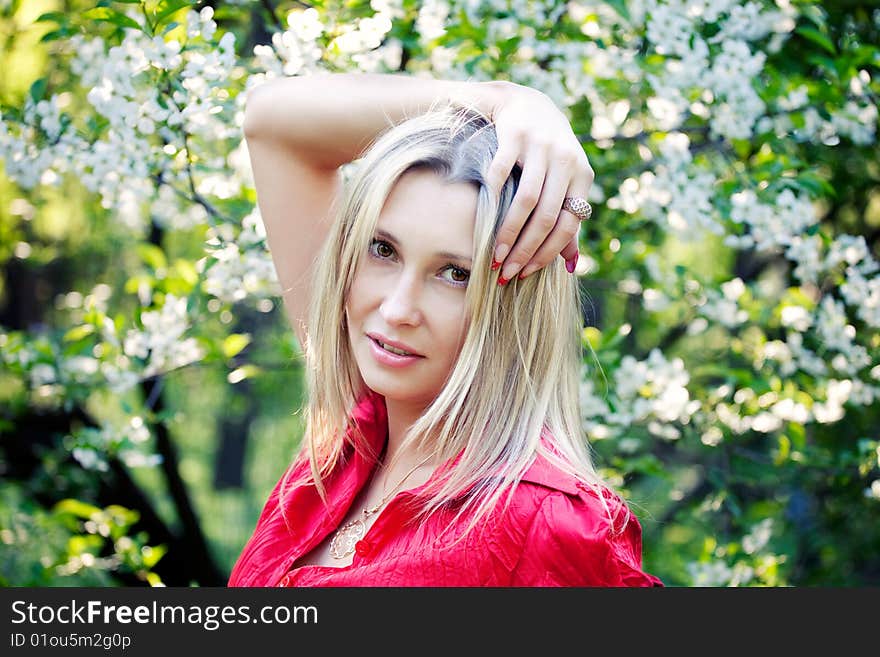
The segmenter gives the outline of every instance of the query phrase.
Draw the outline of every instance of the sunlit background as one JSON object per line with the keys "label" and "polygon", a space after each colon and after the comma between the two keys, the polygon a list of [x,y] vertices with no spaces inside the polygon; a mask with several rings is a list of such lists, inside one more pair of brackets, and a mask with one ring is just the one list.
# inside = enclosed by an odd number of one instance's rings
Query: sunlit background
{"label": "sunlit background", "polygon": [[300,348],[284,317],[241,135],[245,91],[269,78],[323,71],[397,72],[472,81],[506,79],[539,89],[567,112],[596,172],[593,219],[582,229],[578,274],[584,297],[583,427],[604,475],[626,495],[643,526],[644,568],[671,586],[812,586],[880,584],[880,264],[880,180],[877,146],[880,11],[870,2],[651,0],[604,2],[507,1],[199,2],[0,0],[0,579],[7,586],[223,585],[268,495],[294,454],[304,428],[299,410],[305,398]]}

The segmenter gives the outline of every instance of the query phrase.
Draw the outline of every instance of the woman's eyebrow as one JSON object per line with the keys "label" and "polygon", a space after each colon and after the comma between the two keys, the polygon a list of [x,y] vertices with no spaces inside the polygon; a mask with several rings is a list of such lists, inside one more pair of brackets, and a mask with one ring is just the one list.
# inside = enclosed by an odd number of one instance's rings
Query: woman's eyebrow
{"label": "woman's eyebrow", "polygon": [[[473,262],[470,257],[465,256],[446,251],[435,252],[435,256],[460,261],[469,265]],[[376,232],[377,237],[380,237],[389,241],[399,247],[399,242],[395,236],[385,230],[377,229]]]}

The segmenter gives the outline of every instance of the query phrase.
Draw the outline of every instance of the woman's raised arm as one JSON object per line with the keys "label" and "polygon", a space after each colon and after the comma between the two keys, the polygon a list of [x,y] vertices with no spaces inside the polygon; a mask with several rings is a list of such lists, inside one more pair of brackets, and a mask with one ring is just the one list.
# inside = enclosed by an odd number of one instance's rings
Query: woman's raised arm
{"label": "woman's raised arm", "polygon": [[305,342],[305,326],[313,266],[329,231],[331,210],[339,195],[339,167],[359,157],[373,139],[392,125],[427,110],[437,101],[450,100],[474,106],[495,121],[499,147],[488,174],[490,184],[496,193],[517,162],[524,168],[519,189],[500,228],[495,252],[503,266],[499,281],[542,268],[560,254],[568,261],[576,258],[579,221],[572,213],[560,213],[565,195],[586,197],[594,175],[566,117],[544,93],[507,81],[474,82],[436,79],[402,74],[320,73],[305,76],[277,78],[248,91],[243,127],[255,181],[257,197],[288,318],[302,346]]}
{"label": "woman's raised arm", "polygon": [[365,74],[321,73],[307,76],[279,78],[256,87],[248,92],[243,126],[257,193],[257,201],[266,230],[268,244],[281,288],[286,316],[301,345],[305,346],[307,314],[315,261],[329,232],[331,209],[340,194],[339,166],[358,158],[372,139],[394,123],[428,109],[435,101],[451,98],[467,101],[490,115],[496,102],[500,101],[506,82],[475,83],[429,79],[393,74]]}
{"label": "woman's raised arm", "polygon": [[411,117],[425,111],[435,102],[450,99],[469,102],[490,117],[511,83],[501,81],[473,82],[427,78],[402,74],[343,73],[318,73],[309,75],[274,79],[254,88],[248,93],[245,113],[244,132],[249,141],[267,139],[283,143],[316,166],[328,169],[334,169],[359,157],[363,149],[376,135],[407,117]]}

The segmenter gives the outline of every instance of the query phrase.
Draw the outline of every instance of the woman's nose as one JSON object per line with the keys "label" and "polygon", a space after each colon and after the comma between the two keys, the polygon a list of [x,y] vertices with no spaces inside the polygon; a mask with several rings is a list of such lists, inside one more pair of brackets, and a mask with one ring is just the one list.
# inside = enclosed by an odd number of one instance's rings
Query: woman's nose
{"label": "woman's nose", "polygon": [[388,323],[405,323],[414,324],[420,321],[421,316],[420,303],[420,298],[422,291],[421,286],[414,276],[401,276],[396,279],[383,300],[381,307],[381,312]]}

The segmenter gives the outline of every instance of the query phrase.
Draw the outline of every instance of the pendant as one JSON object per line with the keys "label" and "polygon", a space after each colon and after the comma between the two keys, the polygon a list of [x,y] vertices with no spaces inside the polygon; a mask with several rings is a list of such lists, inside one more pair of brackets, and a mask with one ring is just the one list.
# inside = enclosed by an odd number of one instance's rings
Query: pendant
{"label": "pendant", "polygon": [[336,532],[331,541],[330,546],[330,555],[334,558],[339,559],[343,559],[354,553],[355,549],[355,544],[362,539],[365,533],[365,524],[362,518],[358,518],[345,524]]}

